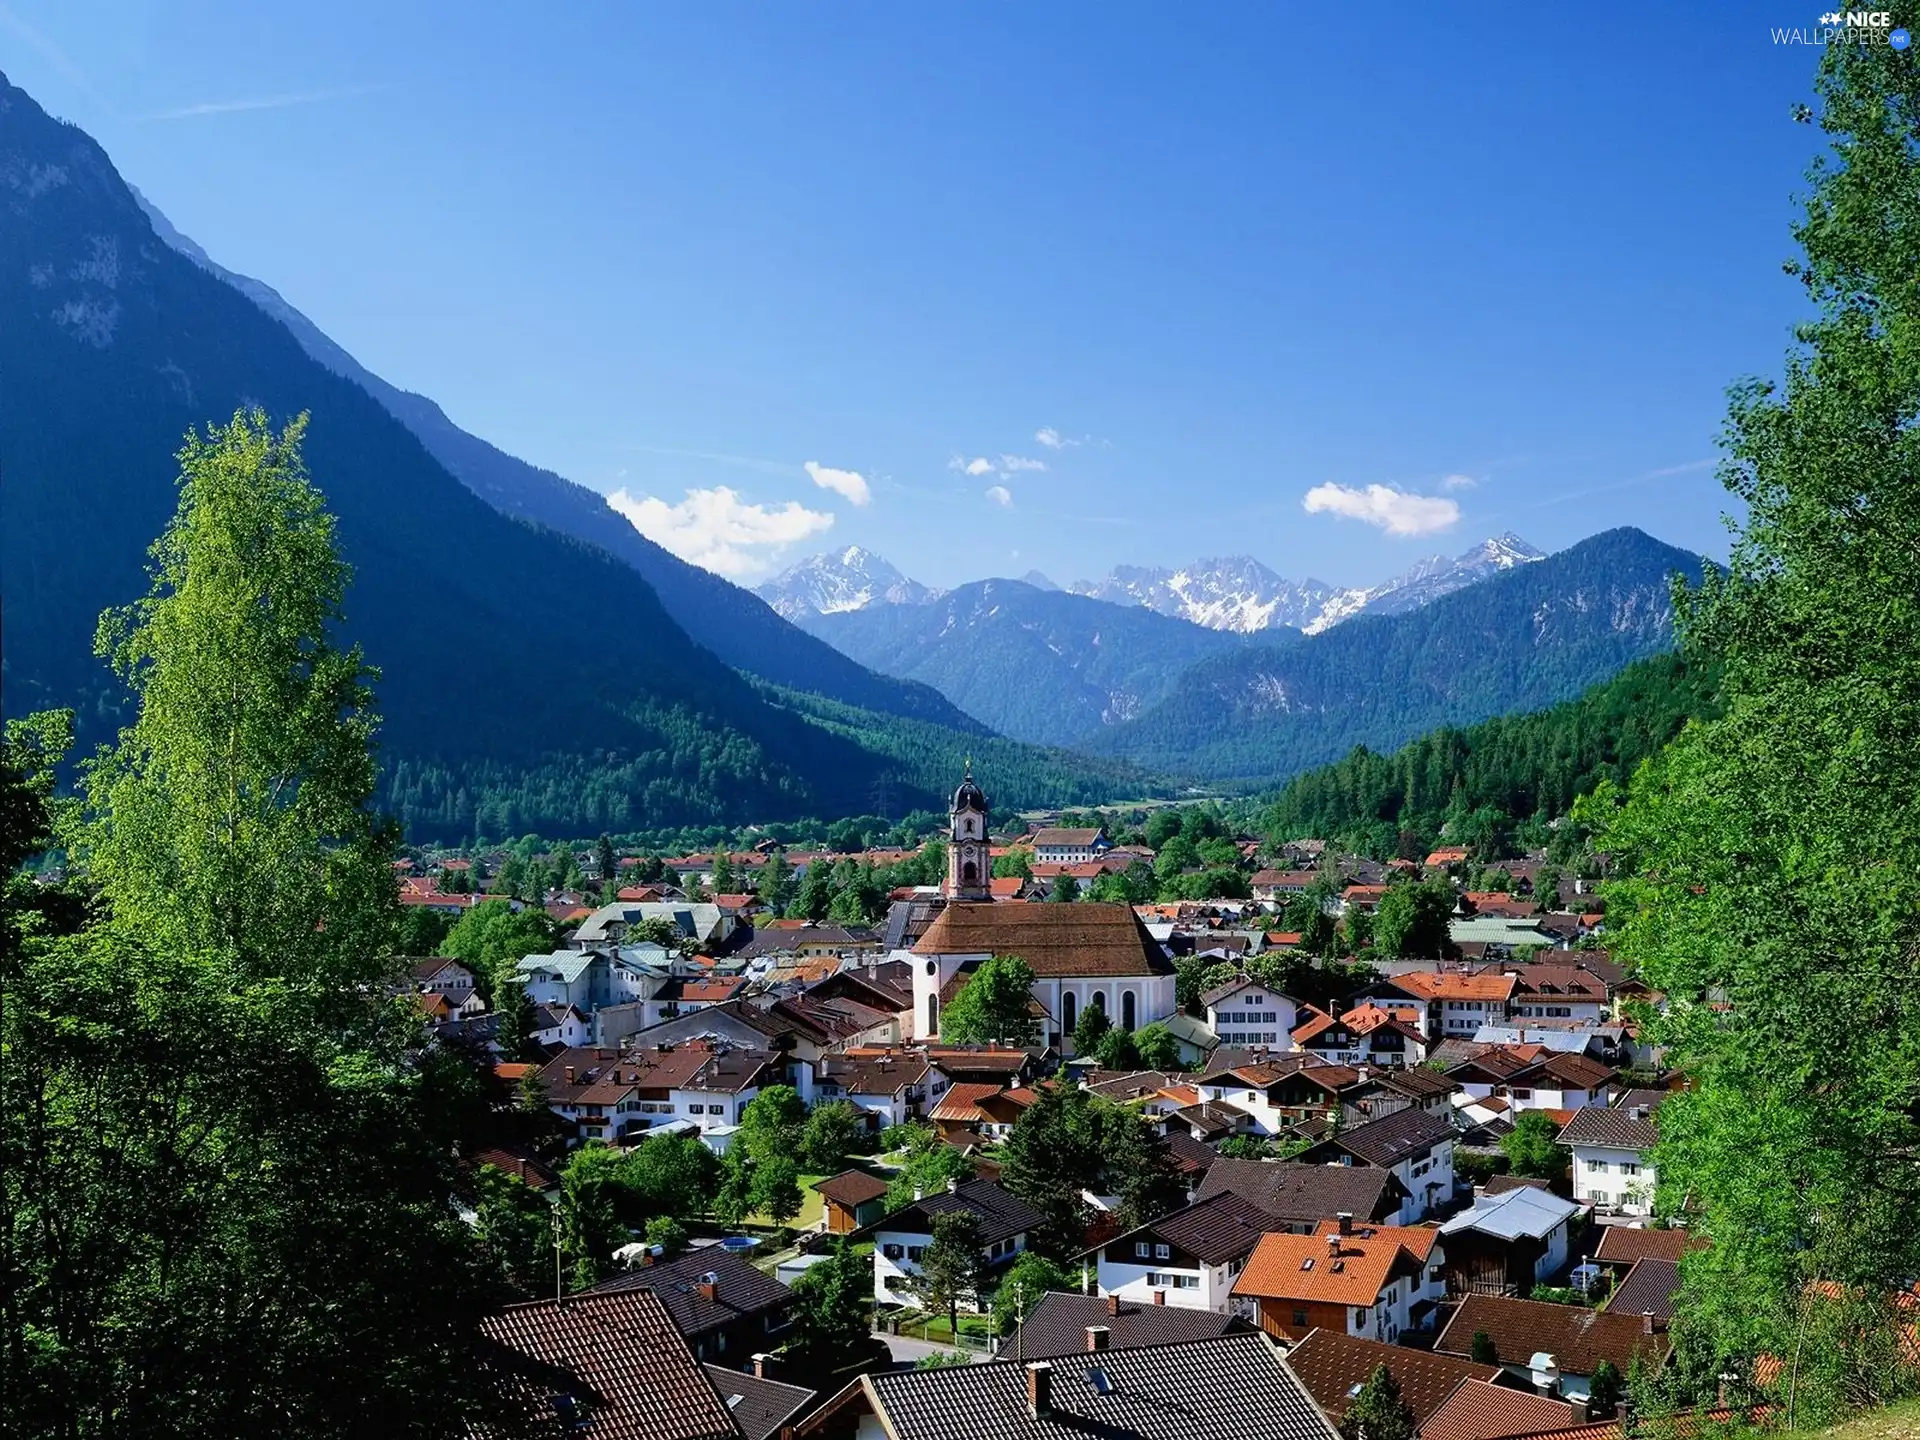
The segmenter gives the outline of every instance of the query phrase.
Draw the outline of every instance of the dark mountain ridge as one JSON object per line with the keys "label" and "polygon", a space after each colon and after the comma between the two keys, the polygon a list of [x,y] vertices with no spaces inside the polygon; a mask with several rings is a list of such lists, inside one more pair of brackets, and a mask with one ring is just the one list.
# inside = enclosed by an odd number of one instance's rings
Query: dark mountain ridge
{"label": "dark mountain ridge", "polygon": [[[644,578],[599,547],[506,518],[458,482],[366,390],[317,363],[252,301],[161,241],[99,145],[0,80],[0,337],[0,453],[6,464],[0,567],[6,590],[5,706],[10,714],[51,703],[75,704],[88,743],[106,739],[118,717],[118,689],[90,651],[98,613],[145,593],[144,554],[175,506],[174,455],[186,430],[256,404],[278,420],[309,411],[307,462],[337,519],[340,544],[353,569],[348,626],[384,673],[379,688],[389,805],[419,834],[589,833],[695,820],[853,813],[894,768],[881,756],[766,704],[748,683],[676,625]],[[575,626],[555,618],[554,597],[564,597]]]}

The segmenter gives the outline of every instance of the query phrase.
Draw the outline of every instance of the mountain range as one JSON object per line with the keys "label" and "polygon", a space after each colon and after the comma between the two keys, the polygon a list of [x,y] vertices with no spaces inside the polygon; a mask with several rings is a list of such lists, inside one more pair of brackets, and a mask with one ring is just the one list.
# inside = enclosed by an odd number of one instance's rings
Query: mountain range
{"label": "mountain range", "polygon": [[[1289,580],[1249,555],[1207,558],[1176,568],[1121,565],[1099,580],[1076,582],[1066,588],[1070,593],[1119,605],[1133,605],[1211,629],[1247,634],[1283,628],[1312,635],[1359,614],[1400,614],[1500,572],[1544,558],[1544,553],[1510,532],[1488,539],[1457,557],[1431,556],[1398,576],[1371,587],[1337,587],[1315,579]],[[782,615],[800,622],[812,615],[835,614],[886,604],[927,605],[947,593],[918,584],[875,553],[856,546],[803,559],[755,591]],[[1041,591],[1061,588],[1034,570],[1021,579]]]}
{"label": "mountain range", "polygon": [[[869,672],[788,624],[757,598],[650,545],[593,493],[521,462],[454,427],[431,401],[384,385],[263,285],[220,271],[168,227],[164,237],[97,143],[0,79],[0,367],[8,377],[0,440],[7,467],[0,568],[8,631],[0,671],[9,715],[53,704],[75,706],[85,746],[107,738],[123,717],[124,694],[91,652],[96,617],[146,591],[146,551],[176,505],[174,456],[186,431],[257,405],[277,421],[308,412],[307,466],[337,519],[337,538],[353,570],[347,629],[381,668],[383,803],[420,836],[564,834],[869,811],[879,793],[897,810],[939,802],[935,786],[919,779],[937,754],[955,770],[985,729],[930,689]],[[1023,767],[1032,791],[1092,800],[1131,780],[1127,768],[1038,755]],[[914,727],[917,770],[863,738],[895,720]],[[835,722],[773,697],[741,672],[826,697]]]}

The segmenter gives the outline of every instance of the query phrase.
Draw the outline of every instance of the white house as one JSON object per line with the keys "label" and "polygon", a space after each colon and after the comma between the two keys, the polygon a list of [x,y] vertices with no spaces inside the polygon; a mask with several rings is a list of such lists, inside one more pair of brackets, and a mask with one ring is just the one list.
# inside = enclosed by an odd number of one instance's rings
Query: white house
{"label": "white house", "polygon": [[1613,1108],[1591,1106],[1578,1110],[1561,1130],[1558,1141],[1571,1150],[1574,1197],[1603,1210],[1633,1215],[1651,1215],[1658,1176],[1649,1156],[1657,1138],[1655,1115],[1665,1092],[1640,1090],[1627,1092]]}
{"label": "white house", "polygon": [[1389,1171],[1406,1190],[1408,1197],[1397,1214],[1386,1218],[1390,1224],[1412,1225],[1451,1202],[1455,1186],[1453,1162],[1455,1132],[1448,1120],[1424,1109],[1408,1107],[1328,1137],[1297,1157],[1307,1163],[1365,1164]]}
{"label": "white house", "polygon": [[669,983],[672,958],[658,945],[635,945],[612,949],[567,949],[548,954],[524,956],[516,965],[515,974],[534,1004],[572,1005],[589,1016],[604,1006],[653,1000]]}
{"label": "white house", "polygon": [[1419,1029],[1433,1043],[1449,1038],[1471,1039],[1484,1023],[1505,1019],[1517,982],[1513,976],[1491,972],[1467,973],[1456,971],[1413,971],[1395,976],[1371,988],[1367,993],[1388,1006],[1398,1006],[1403,996],[1423,1009]]}
{"label": "white house", "polygon": [[1402,1068],[1420,1063],[1426,1055],[1427,1041],[1419,1026],[1417,1007],[1386,1007],[1369,1001],[1336,1016],[1309,1006],[1290,1036],[1293,1046],[1329,1063],[1373,1069]]}
{"label": "white house", "polygon": [[1048,827],[1033,832],[1030,839],[1035,864],[1077,864],[1093,861],[1112,846],[1101,828],[1070,828]]}
{"label": "white house", "polygon": [[539,1004],[534,1006],[530,1037],[542,1046],[576,1047],[586,1045],[591,1037],[591,1021],[574,1006],[559,1004]]}
{"label": "white house", "polygon": [[869,1129],[875,1132],[927,1117],[951,1087],[948,1077],[923,1054],[886,1052],[875,1055],[823,1054],[810,1071],[810,1103],[845,1100],[866,1114]]}
{"label": "white house", "polygon": [[1295,1048],[1290,1035],[1299,1023],[1298,1002],[1243,973],[1201,997],[1207,1013],[1207,1026],[1220,1044],[1285,1051]]}
{"label": "white house", "polygon": [[1099,1294],[1142,1304],[1158,1304],[1229,1314],[1234,1284],[1262,1235],[1281,1223],[1232,1191],[1221,1191],[1108,1241],[1086,1256],[1094,1265]]}
{"label": "white house", "polygon": [[1277,1233],[1263,1236],[1233,1294],[1255,1308],[1262,1330],[1279,1340],[1300,1340],[1314,1328],[1390,1344],[1409,1334],[1430,1330],[1445,1296],[1445,1254],[1436,1231],[1425,1227],[1373,1226],[1344,1215],[1322,1222],[1313,1234]]}
{"label": "white house", "polygon": [[445,996],[456,1014],[475,991],[475,977],[464,963],[456,959],[441,957],[430,957],[419,960],[411,966],[410,975],[415,990],[420,993],[433,993]]}
{"label": "white house", "polygon": [[[1446,1077],[1453,1082],[1459,1095],[1455,1103],[1475,1119],[1484,1121],[1489,1113],[1504,1113],[1510,1118],[1531,1109],[1566,1110],[1605,1105],[1615,1071],[1585,1055],[1564,1052],[1539,1054],[1534,1047],[1502,1047],[1490,1049],[1447,1070]],[[1505,1102],[1486,1110],[1485,1103],[1491,1099]]]}
{"label": "white house", "polygon": [[874,1297],[877,1303],[919,1306],[921,1298],[916,1288],[938,1216],[961,1209],[976,1216],[983,1274],[980,1294],[963,1303],[962,1308],[978,1310],[998,1280],[986,1277],[1003,1268],[1027,1249],[1030,1233],[1045,1221],[1042,1214],[988,1180],[950,1182],[947,1190],[925,1196],[855,1232],[849,1238],[873,1241]]}

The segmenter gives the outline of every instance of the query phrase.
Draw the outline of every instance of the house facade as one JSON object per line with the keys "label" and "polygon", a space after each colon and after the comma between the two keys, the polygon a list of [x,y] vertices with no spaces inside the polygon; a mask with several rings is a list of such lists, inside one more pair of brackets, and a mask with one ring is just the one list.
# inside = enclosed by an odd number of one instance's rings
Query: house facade
{"label": "house facade", "polygon": [[1144,1305],[1151,1304],[1229,1313],[1234,1283],[1261,1237],[1280,1222],[1247,1200],[1230,1192],[1220,1192],[1119,1236],[1090,1252],[1099,1295]]}
{"label": "house facade", "polygon": [[1431,1328],[1445,1293],[1445,1257],[1436,1230],[1363,1225],[1344,1215],[1322,1224],[1310,1235],[1280,1233],[1263,1236],[1233,1292],[1254,1304],[1262,1330],[1279,1341],[1298,1341],[1315,1329],[1393,1345],[1404,1335]]}
{"label": "house facade", "polygon": [[1640,1216],[1651,1215],[1659,1175],[1650,1155],[1657,1138],[1655,1118],[1663,1092],[1628,1091],[1614,1107],[1589,1106],[1578,1111],[1560,1131],[1559,1142],[1571,1151],[1574,1198],[1603,1211]]}
{"label": "house facade", "polygon": [[1207,1013],[1207,1027],[1219,1044],[1285,1051],[1294,1048],[1290,1035],[1298,1024],[1299,1005],[1293,999],[1244,974],[1201,997]]}

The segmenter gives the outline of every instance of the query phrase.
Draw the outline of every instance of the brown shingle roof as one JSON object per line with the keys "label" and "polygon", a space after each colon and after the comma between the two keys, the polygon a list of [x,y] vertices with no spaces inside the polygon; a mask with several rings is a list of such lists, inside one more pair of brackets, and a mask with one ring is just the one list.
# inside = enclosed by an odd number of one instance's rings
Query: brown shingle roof
{"label": "brown shingle roof", "polygon": [[999,1354],[1028,1361],[1087,1352],[1087,1327],[1105,1327],[1107,1350],[1130,1349],[1148,1345],[1192,1342],[1248,1329],[1248,1323],[1230,1315],[1172,1305],[1138,1304],[1115,1297],[1103,1298],[1049,1291],[1039,1300],[1018,1329],[1016,1338],[1004,1340]]}
{"label": "brown shingle roof", "polygon": [[1459,1389],[1428,1418],[1421,1431],[1422,1440],[1503,1440],[1507,1437],[1572,1425],[1575,1416],[1570,1404],[1476,1379],[1463,1382]]}
{"label": "brown shingle roof", "polygon": [[1227,1190],[1197,1200],[1152,1222],[1113,1238],[1105,1244],[1124,1246],[1136,1237],[1152,1236],[1208,1265],[1218,1264],[1250,1254],[1265,1233],[1281,1222],[1249,1201]]}
{"label": "brown shingle roof", "polygon": [[1656,1364],[1664,1359],[1670,1344],[1667,1333],[1646,1334],[1641,1317],[1593,1310],[1586,1307],[1491,1296],[1468,1295],[1436,1342],[1435,1349],[1443,1353],[1470,1354],[1473,1333],[1483,1330],[1493,1342],[1500,1363],[1526,1366],[1535,1353],[1552,1353],[1563,1373],[1590,1377],[1602,1359],[1610,1360],[1623,1376],[1629,1372],[1637,1352]]}
{"label": "brown shingle roof", "polygon": [[1467,1379],[1494,1380],[1501,1372],[1497,1365],[1476,1365],[1472,1362],[1315,1328],[1287,1354],[1288,1364],[1321,1407],[1338,1420],[1351,1405],[1356,1387],[1364,1384],[1377,1365],[1386,1364],[1417,1424],[1422,1423]]}
{"label": "brown shingle roof", "polygon": [[1153,1440],[1335,1440],[1336,1433],[1263,1335],[1231,1334],[1208,1340],[1055,1357],[1048,1362],[1052,1415],[1033,1419],[1027,1405],[1028,1370],[1019,1363],[991,1363],[868,1375],[860,1383],[886,1413],[886,1433],[894,1440],[1085,1440],[1089,1436]]}
{"label": "brown shingle roof", "polygon": [[1210,1167],[1195,1196],[1199,1199],[1228,1189],[1288,1224],[1316,1224],[1346,1211],[1360,1221],[1369,1221],[1398,1208],[1405,1191],[1388,1171],[1370,1167],[1316,1165],[1221,1158]]}
{"label": "brown shingle roof", "polygon": [[1341,1133],[1325,1142],[1373,1166],[1390,1167],[1413,1154],[1453,1137],[1455,1132],[1447,1121],[1417,1107],[1408,1107]]}
{"label": "brown shingle roof", "polygon": [[1008,954],[1020,956],[1039,977],[1078,976],[1151,976],[1171,973],[1171,963],[1128,905],[1087,902],[1068,905],[989,902],[954,902],[945,906],[913,946],[915,954]]}
{"label": "brown shingle roof", "polygon": [[808,1388],[762,1378],[755,1375],[709,1364],[702,1367],[747,1440],[767,1440],[778,1432],[784,1423],[810,1404],[817,1392]]}
{"label": "brown shingle roof", "polygon": [[1003,1087],[987,1082],[966,1082],[952,1084],[928,1117],[936,1121],[964,1124],[976,1123],[988,1118],[978,1107],[977,1101],[997,1092]]}
{"label": "brown shingle roof", "polygon": [[1645,1257],[1677,1261],[1688,1251],[1704,1244],[1704,1238],[1684,1229],[1661,1229],[1626,1226],[1602,1226],[1594,1259],[1604,1263],[1631,1263]]}
{"label": "brown shingle roof", "polygon": [[1634,1263],[1625,1278],[1607,1301],[1606,1307],[1609,1312],[1632,1317],[1643,1317],[1649,1313],[1659,1320],[1670,1320],[1674,1315],[1680,1282],[1680,1268],[1677,1261],[1643,1257]]}
{"label": "brown shingle roof", "polygon": [[[784,1283],[764,1273],[740,1257],[708,1245],[675,1259],[641,1267],[601,1282],[585,1293],[595,1295],[646,1289],[657,1294],[680,1334],[691,1339],[736,1321],[743,1316],[784,1313],[792,1302],[792,1293]],[[714,1297],[709,1300],[701,1291],[702,1278],[709,1273],[714,1276]]]}
{"label": "brown shingle roof", "polygon": [[1636,1105],[1607,1108],[1589,1106],[1575,1111],[1560,1133],[1558,1143],[1569,1146],[1582,1145],[1636,1151],[1651,1150],[1657,1138],[1653,1109]]}
{"label": "brown shingle roof", "polygon": [[861,1205],[886,1195],[889,1187],[886,1182],[864,1171],[850,1169],[816,1182],[812,1187],[826,1199],[854,1210]]}
{"label": "brown shingle roof", "polygon": [[742,1433],[654,1293],[577,1294],[565,1300],[514,1305],[479,1322],[488,1345],[480,1361],[487,1385],[501,1399],[506,1415],[519,1421],[513,1433],[535,1436],[570,1435],[586,1440],[736,1440]]}

